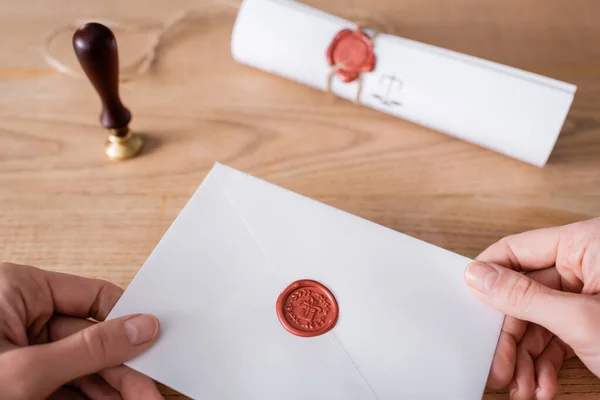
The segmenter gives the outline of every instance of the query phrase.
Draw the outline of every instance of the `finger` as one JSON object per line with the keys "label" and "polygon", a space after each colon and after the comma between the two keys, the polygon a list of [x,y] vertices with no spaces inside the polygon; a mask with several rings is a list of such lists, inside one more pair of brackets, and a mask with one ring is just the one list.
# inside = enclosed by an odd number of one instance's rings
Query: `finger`
{"label": "finger", "polygon": [[[487,385],[490,389],[497,390],[507,387],[514,377],[517,360],[517,344],[521,342],[527,329],[528,322],[507,316],[504,321],[491,367]],[[534,271],[528,274],[529,277],[551,288],[560,288],[560,277],[556,269],[552,268],[542,270]]]}
{"label": "finger", "polygon": [[11,360],[16,371],[26,378],[27,384],[36,390],[36,394],[43,394],[50,393],[58,387],[79,377],[89,375],[108,368],[120,365],[142,353],[149,348],[158,335],[159,326],[158,321],[155,317],[146,315],[133,315],[95,324],[74,334],[52,343],[36,346],[31,346],[14,351],[17,355]]}
{"label": "finger", "polygon": [[96,279],[91,279],[62,273],[40,270],[36,270],[41,280],[49,288],[53,301],[55,312],[66,315],[86,318],[90,317],[100,321],[104,321],[124,291],[112,283]]}
{"label": "finger", "polygon": [[160,393],[154,381],[140,373],[125,366],[118,366],[102,371],[100,374],[110,385],[120,392],[124,400],[135,400],[139,399],[156,400],[163,400],[164,398]]}
{"label": "finger", "polygon": [[54,342],[63,339],[91,326],[95,325],[95,322],[82,318],[57,315],[51,318],[48,323],[49,341]]}
{"label": "finger", "polygon": [[[598,279],[592,279],[596,276],[593,271],[600,267],[600,259],[596,256],[600,254],[600,241],[597,240],[600,234],[600,218],[584,221],[566,226],[565,231],[561,239],[557,258],[556,267],[563,278],[563,285],[565,290],[579,293],[582,292],[589,294],[593,294],[597,293],[597,289]],[[587,271],[588,275],[584,289],[583,281],[584,271]]]}
{"label": "finger", "polygon": [[[557,266],[539,270],[532,271],[527,273],[528,276],[544,285],[553,289],[558,290],[580,293],[583,286],[583,283],[576,274],[574,269],[570,267],[568,268],[561,262],[558,259],[556,262]],[[559,247],[559,259],[561,259],[560,253],[563,246],[562,243]]]}
{"label": "finger", "polygon": [[516,359],[517,344],[522,338],[525,333],[527,326],[527,322],[523,321],[507,316],[504,321],[496,349],[492,363],[487,385],[490,389],[497,390],[505,388],[513,378],[515,369]]}
{"label": "finger", "polygon": [[517,358],[514,381],[511,390],[513,400],[525,399],[529,399],[533,398],[535,389],[535,375],[534,360],[543,352],[553,335],[546,329],[538,325],[530,324],[522,340],[518,345],[517,352]]}
{"label": "finger", "polygon": [[[118,367],[109,368],[100,372],[100,376],[109,384],[121,393],[125,400],[132,399],[162,399],[155,382],[151,379],[125,366],[116,366]],[[93,322],[79,318],[66,317],[61,316],[52,318],[50,329],[50,335],[53,340],[58,340],[71,335],[94,324]]]}
{"label": "finger", "polygon": [[551,267],[555,264],[561,236],[565,230],[561,227],[552,227],[522,233],[505,237],[483,251],[477,258],[478,261],[492,263],[518,271],[525,270],[533,270]]}
{"label": "finger", "polygon": [[530,355],[525,351],[517,349],[517,358],[515,370],[515,375],[509,387],[509,391],[511,400],[529,400],[533,398],[535,387],[535,375],[533,361]]}
{"label": "finger", "polygon": [[48,337],[51,342],[55,342],[80,331],[81,330],[96,324],[96,323],[87,319],[74,317],[69,317],[62,315],[54,315],[48,322]]}
{"label": "finger", "polygon": [[557,290],[562,290],[561,277],[557,269],[553,267],[544,269],[537,270],[526,273],[527,276],[545,286],[552,289]]}
{"label": "finger", "polygon": [[67,388],[61,388],[49,396],[46,400],[87,400],[85,396],[75,390]]}
{"label": "finger", "polygon": [[[478,256],[477,260],[496,264],[519,271],[526,271],[546,268],[555,265],[561,276],[561,284],[562,290],[579,293],[584,289],[583,274],[584,261],[591,258],[586,256],[590,243],[597,243],[592,239],[598,235],[600,223],[599,218],[557,227],[540,229],[509,236],[495,243]],[[593,293],[592,289],[588,289],[587,293]]]}
{"label": "finger", "polygon": [[501,331],[498,343],[491,366],[487,384],[488,388],[495,390],[499,390],[505,388],[513,378],[515,369],[517,345],[513,336]]}
{"label": "finger", "polygon": [[551,332],[542,326],[530,323],[522,340],[518,345],[519,350],[527,352],[534,360],[541,355],[553,336]]}
{"label": "finger", "polygon": [[467,282],[475,294],[485,303],[509,316],[541,325],[561,338],[568,344],[583,343],[600,329],[592,315],[597,314],[600,309],[600,303],[593,301],[591,297],[557,291],[544,286],[523,274],[491,264],[475,262],[469,265],[466,271],[465,276]]}
{"label": "finger", "polygon": [[537,380],[537,384],[535,394],[537,400],[552,400],[556,395],[558,390],[557,375],[567,355],[568,350],[566,345],[555,336],[535,362],[535,369]]}
{"label": "finger", "polygon": [[123,397],[101,377],[98,375],[91,375],[76,379],[72,383],[72,385],[77,387],[91,400],[123,400]]}

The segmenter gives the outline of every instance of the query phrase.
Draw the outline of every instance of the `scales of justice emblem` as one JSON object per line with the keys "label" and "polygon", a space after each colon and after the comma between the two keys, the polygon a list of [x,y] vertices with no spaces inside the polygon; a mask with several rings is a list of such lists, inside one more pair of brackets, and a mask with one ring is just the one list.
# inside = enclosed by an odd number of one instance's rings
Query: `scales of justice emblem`
{"label": "scales of justice emblem", "polygon": [[390,107],[400,106],[402,104],[399,100],[400,93],[403,87],[403,82],[394,75],[387,74],[382,76],[381,77],[375,93],[373,93],[373,97],[379,101],[383,105]]}

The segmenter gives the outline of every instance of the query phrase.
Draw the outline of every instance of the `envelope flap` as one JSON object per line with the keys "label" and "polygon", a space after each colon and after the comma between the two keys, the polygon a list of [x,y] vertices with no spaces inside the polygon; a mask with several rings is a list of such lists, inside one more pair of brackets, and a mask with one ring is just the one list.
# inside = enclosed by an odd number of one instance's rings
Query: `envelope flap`
{"label": "envelope flap", "polygon": [[303,278],[318,280],[332,290],[340,306],[340,318],[333,331],[379,398],[398,398],[399,394],[421,399],[438,398],[442,395],[446,398],[472,400],[481,399],[496,344],[503,316],[484,305],[469,293],[463,278],[464,269],[470,260],[464,257],[325,205],[224,166],[218,166],[220,179],[237,209],[263,250],[288,282]]}
{"label": "envelope flap", "polygon": [[133,313],[153,313],[161,320],[161,335],[159,341],[143,355],[127,364],[131,367],[191,397],[199,399],[300,399],[314,398],[373,399],[373,393],[333,336],[325,335],[309,340],[291,335],[283,329],[276,316],[276,300],[283,286],[279,278],[233,207],[218,181],[218,174],[211,173],[206,179],[180,214],[143,266],[111,313],[109,319]]}

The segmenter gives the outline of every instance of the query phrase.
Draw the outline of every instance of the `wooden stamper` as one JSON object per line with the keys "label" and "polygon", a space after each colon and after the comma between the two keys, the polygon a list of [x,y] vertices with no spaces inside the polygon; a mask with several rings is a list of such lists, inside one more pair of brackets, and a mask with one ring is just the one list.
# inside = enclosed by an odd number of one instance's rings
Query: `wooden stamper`
{"label": "wooden stamper", "polygon": [[102,103],[102,111],[100,117],[100,121],[103,127],[109,131],[109,135],[105,145],[105,151],[109,158],[115,160],[122,160],[134,157],[140,152],[143,143],[140,137],[132,133],[128,127],[131,120],[131,113],[122,103],[119,96],[119,66],[117,45],[115,37],[112,31],[104,25],[97,23],[88,23],[79,28],[73,35],[73,47],[78,60],[83,70],[98,94]]}

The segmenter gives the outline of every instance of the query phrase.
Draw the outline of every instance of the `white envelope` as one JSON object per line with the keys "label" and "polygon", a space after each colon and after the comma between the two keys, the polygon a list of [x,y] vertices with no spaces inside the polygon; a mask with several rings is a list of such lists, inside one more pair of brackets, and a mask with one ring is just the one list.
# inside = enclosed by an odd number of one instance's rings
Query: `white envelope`
{"label": "white envelope", "polygon": [[[291,192],[217,163],[156,247],[113,310],[108,319],[134,313],[154,313],[161,321],[161,339],[147,352],[127,365],[195,399],[328,399],[449,399],[472,400],[481,399],[504,316],[482,304],[470,293],[462,278],[469,259]],[[299,337],[287,332],[277,318],[276,299],[291,282],[301,279],[317,280],[331,290],[339,305],[339,320],[331,331],[316,337]]]}
{"label": "white envelope", "polygon": [[[570,108],[576,91],[576,86],[532,73],[449,50],[380,32],[373,41],[377,65],[372,72],[364,73],[359,103],[365,106],[436,130],[480,146],[540,167],[545,165],[553,149]],[[326,60],[327,49],[338,32],[344,28],[355,29],[356,23],[291,0],[243,0],[237,16],[231,39],[231,54],[236,61],[325,92],[331,67]],[[332,82],[331,91],[338,97],[354,101],[358,92],[358,81],[345,83],[336,77]]]}

